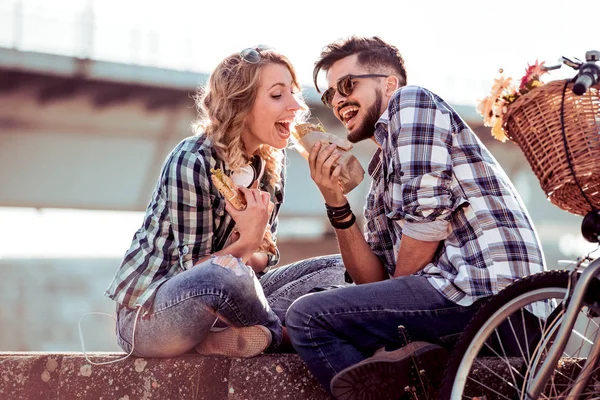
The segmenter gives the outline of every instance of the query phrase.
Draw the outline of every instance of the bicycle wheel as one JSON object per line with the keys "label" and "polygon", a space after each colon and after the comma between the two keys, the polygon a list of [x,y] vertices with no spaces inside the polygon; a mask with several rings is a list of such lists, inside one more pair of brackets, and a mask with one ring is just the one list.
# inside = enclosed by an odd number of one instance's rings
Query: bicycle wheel
{"label": "bicycle wheel", "polygon": [[[530,276],[514,283],[489,300],[475,316],[465,330],[451,355],[447,371],[440,390],[440,399],[524,399],[527,388],[546,355],[560,326],[564,312],[563,301],[568,289],[570,274],[566,271],[549,271]],[[543,391],[542,399],[563,399],[574,383],[590,350],[591,345],[598,337],[599,329],[598,312],[598,300],[600,296],[600,284],[596,279],[587,292],[584,305],[578,315],[578,319],[563,355]],[[594,370],[584,393],[584,399],[600,398],[600,382],[598,371]]]}

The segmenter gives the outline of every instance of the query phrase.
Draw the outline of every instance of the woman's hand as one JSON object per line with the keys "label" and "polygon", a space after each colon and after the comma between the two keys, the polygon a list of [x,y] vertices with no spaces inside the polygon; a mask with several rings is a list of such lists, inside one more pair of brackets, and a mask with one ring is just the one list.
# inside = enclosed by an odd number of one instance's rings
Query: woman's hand
{"label": "woman's hand", "polygon": [[256,189],[249,189],[241,187],[239,188],[245,197],[247,204],[246,209],[241,211],[236,209],[227,200],[226,205],[226,210],[232,217],[236,223],[236,229],[239,233],[239,237],[236,241],[242,244],[253,252],[257,250],[261,243],[272,211],[274,206],[270,199],[269,193]]}
{"label": "woman's hand", "polygon": [[347,203],[347,199],[343,192],[342,187],[339,181],[341,172],[341,164],[333,167],[336,162],[341,156],[334,143],[324,147],[319,141],[312,147],[308,160],[312,179],[317,185],[326,203],[333,207],[341,206]]}

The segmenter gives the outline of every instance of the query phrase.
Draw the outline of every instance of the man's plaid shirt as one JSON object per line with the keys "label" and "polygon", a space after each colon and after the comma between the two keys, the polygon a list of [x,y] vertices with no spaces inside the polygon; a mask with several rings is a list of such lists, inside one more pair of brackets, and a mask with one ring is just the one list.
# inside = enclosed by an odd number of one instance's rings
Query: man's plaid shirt
{"label": "man's plaid shirt", "polygon": [[[178,144],[166,158],[141,227],[134,235],[130,249],[126,252],[122,263],[105,295],[122,305],[131,308],[141,305],[146,309],[150,306],[157,288],[170,278],[192,267],[198,259],[220,250],[231,218],[225,210],[225,201],[210,179],[210,168],[219,168],[226,170],[223,161],[218,159],[211,141],[205,135],[189,137]],[[271,200],[275,205],[270,221],[273,236],[275,240],[278,222],[277,216],[283,199],[283,191],[285,180],[285,165],[281,174],[281,181],[276,187],[269,183],[269,178],[266,173],[261,180],[261,189],[271,194]],[[269,258],[269,266],[277,264],[279,258],[279,254]]]}
{"label": "man's plaid shirt", "polygon": [[373,179],[365,209],[365,238],[391,276],[394,272],[402,234],[424,241],[443,241],[433,260],[419,273],[427,277],[429,282],[447,298],[457,304],[467,306],[479,299],[496,293],[518,278],[545,270],[545,263],[540,243],[524,204],[501,167],[457,113],[442,99],[424,88],[409,86],[398,89],[389,102],[388,109],[376,124],[375,137],[381,147],[371,160],[369,172]]}

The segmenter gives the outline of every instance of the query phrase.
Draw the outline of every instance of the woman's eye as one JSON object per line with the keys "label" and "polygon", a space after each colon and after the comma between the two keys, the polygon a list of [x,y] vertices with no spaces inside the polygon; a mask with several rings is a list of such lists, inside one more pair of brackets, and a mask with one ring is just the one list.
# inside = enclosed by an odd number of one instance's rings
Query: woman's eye
{"label": "woman's eye", "polygon": [[283,96],[280,94],[276,94],[278,95],[273,95],[270,97],[275,98],[280,98]]}

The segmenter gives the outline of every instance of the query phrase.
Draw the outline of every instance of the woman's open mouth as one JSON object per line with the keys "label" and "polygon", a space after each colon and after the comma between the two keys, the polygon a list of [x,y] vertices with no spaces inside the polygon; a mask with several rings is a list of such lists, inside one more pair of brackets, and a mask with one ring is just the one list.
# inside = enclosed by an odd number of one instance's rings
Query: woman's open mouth
{"label": "woman's open mouth", "polygon": [[281,120],[276,122],[275,126],[276,126],[277,133],[278,133],[281,138],[288,139],[290,136],[290,128],[292,121],[293,120]]}

